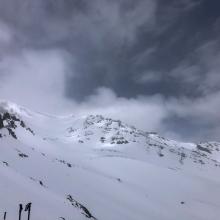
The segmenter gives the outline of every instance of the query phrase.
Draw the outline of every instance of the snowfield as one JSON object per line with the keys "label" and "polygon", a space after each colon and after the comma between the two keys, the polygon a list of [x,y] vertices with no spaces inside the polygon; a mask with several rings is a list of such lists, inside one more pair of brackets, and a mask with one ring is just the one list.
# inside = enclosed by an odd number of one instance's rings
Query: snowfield
{"label": "snowfield", "polygon": [[[57,219],[74,220],[96,219],[101,220],[220,220],[220,143],[213,142],[203,143],[182,143],[167,139],[155,133],[141,131],[118,120],[109,119],[99,115],[93,115],[78,117],[73,116],[59,117],[36,113],[8,102],[0,102],[0,215],[7,212],[7,219],[18,219],[18,204],[32,202],[31,220],[53,220]],[[22,212],[22,219],[27,219],[27,212]]]}

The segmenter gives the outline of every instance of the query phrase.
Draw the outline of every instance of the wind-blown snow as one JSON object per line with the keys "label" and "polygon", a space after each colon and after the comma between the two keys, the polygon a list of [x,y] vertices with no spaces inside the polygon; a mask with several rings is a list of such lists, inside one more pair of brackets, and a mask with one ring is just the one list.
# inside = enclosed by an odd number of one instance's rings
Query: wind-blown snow
{"label": "wind-blown snow", "polygon": [[49,220],[62,218],[69,219],[128,220],[218,220],[220,215],[220,144],[215,142],[205,143],[181,143],[167,139],[155,133],[144,132],[117,120],[105,118],[101,115],[57,117],[33,112],[9,102],[0,102],[0,113],[3,127],[0,127],[0,213],[7,211],[9,220],[17,218],[18,204],[32,202],[31,220],[45,219]]}

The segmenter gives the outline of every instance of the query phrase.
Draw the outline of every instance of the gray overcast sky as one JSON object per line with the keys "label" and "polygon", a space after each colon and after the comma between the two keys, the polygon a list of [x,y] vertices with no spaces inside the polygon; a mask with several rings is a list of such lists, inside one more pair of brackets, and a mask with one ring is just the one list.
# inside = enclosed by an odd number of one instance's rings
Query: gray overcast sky
{"label": "gray overcast sky", "polygon": [[36,110],[63,114],[68,113],[80,114],[99,113],[123,120],[145,130],[155,130],[166,136],[188,141],[193,140],[215,140],[220,141],[220,116],[219,112],[220,104],[220,0],[74,0],[0,0],[0,98],[9,100]]}

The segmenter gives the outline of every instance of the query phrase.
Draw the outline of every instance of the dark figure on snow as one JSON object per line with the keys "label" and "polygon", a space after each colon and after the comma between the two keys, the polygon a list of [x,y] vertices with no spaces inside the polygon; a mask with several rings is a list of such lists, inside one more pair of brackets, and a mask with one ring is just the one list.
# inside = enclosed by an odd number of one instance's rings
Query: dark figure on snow
{"label": "dark figure on snow", "polygon": [[32,203],[28,203],[25,208],[25,211],[28,211],[28,220],[30,220],[30,216],[31,208]]}
{"label": "dark figure on snow", "polygon": [[6,220],[6,218],[7,212],[4,212],[4,220]]}
{"label": "dark figure on snow", "polygon": [[21,204],[19,204],[19,220],[21,220],[21,214],[23,209],[23,205]]}

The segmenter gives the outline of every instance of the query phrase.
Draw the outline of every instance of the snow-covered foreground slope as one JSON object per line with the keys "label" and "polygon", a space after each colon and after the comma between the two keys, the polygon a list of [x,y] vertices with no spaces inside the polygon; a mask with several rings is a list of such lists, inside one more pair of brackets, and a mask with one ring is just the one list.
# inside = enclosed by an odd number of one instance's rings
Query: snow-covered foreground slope
{"label": "snow-covered foreground slope", "polygon": [[[220,216],[220,144],[215,142],[198,144],[186,143],[180,143],[162,138],[158,134],[144,132],[116,120],[109,119],[99,116],[73,117],[75,116],[59,117],[51,116],[35,113],[7,102],[1,102],[0,108],[0,213],[7,211],[8,219],[18,219],[18,204],[32,202],[31,220],[53,220],[62,217],[68,220],[88,219],[113,220],[218,220]],[[23,219],[26,219],[27,213],[23,213]]]}

